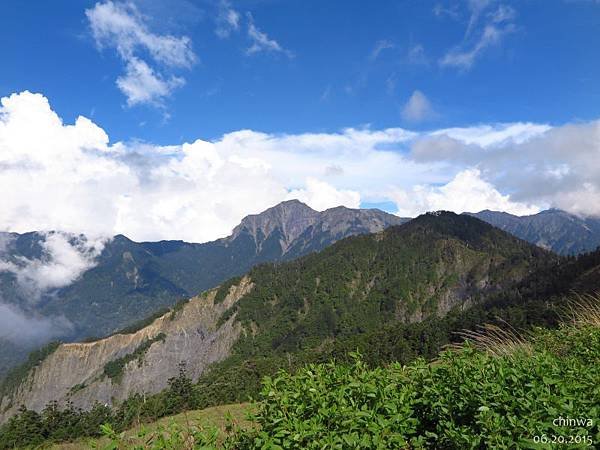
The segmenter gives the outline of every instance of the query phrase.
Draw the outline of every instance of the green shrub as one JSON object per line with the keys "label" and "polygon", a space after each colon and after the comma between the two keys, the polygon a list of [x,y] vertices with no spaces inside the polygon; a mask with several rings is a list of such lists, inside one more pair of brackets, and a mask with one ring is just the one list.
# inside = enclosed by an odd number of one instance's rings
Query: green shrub
{"label": "green shrub", "polygon": [[[281,371],[275,378],[265,378],[261,395],[261,406],[256,418],[260,427],[246,448],[276,447],[287,448],[425,448],[471,449],[482,448],[544,448],[533,441],[536,436],[551,443],[579,436],[580,448],[600,442],[600,429],[597,421],[600,414],[600,329],[590,327],[575,328],[566,327],[556,331],[538,331],[533,343],[534,353],[516,350],[514,354],[498,357],[479,351],[468,345],[459,351],[445,351],[433,365],[419,359],[407,367],[396,363],[384,368],[369,369],[359,358],[351,366],[342,366],[332,363],[308,366],[292,376]],[[569,426],[555,421],[560,418],[585,419],[579,425]]]}

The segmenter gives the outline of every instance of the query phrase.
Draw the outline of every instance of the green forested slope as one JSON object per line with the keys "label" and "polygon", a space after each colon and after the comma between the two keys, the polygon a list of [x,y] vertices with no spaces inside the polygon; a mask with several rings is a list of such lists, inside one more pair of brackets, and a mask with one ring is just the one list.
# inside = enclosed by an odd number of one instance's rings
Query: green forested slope
{"label": "green forested slope", "polygon": [[416,322],[433,315],[442,316],[455,307],[467,307],[477,303],[495,292],[508,289],[532,272],[555,264],[557,260],[553,255],[509,235],[477,219],[448,213],[437,215],[424,215],[402,226],[390,228],[383,233],[346,239],[321,252],[287,264],[264,265],[254,269],[248,274],[256,286],[228,314],[236,313],[239,321],[251,332],[237,346],[238,353],[246,355],[291,352],[323,344],[327,339],[337,339],[377,330],[389,322]]}
{"label": "green forested slope", "polygon": [[[535,325],[556,326],[563,306],[563,295],[574,289],[590,291],[599,286],[600,251],[576,258],[558,258],[473,218],[446,213],[423,216],[409,223],[374,235],[351,238],[340,242],[320,253],[289,263],[259,266],[248,274],[255,286],[227,315],[234,314],[244,326],[245,332],[230,358],[215,366],[193,385],[185,376],[172,380],[169,390],[153,396],[134,396],[112,412],[105,412],[116,429],[125,429],[135,420],[148,421],[185,409],[247,400],[248,395],[257,396],[263,375],[274,375],[281,367],[293,373],[308,363],[335,360],[342,363],[350,361],[349,354],[359,348],[367,365],[375,367],[397,361],[408,363],[419,357],[434,358],[445,344],[459,339],[455,332],[501,318],[517,328]],[[449,312],[440,318],[432,306],[451,300]],[[412,313],[407,308],[409,298],[415,306]],[[220,288],[224,293],[235,279]],[[78,432],[82,434],[97,433],[97,429]],[[423,311],[423,317],[418,317],[415,311]]]}

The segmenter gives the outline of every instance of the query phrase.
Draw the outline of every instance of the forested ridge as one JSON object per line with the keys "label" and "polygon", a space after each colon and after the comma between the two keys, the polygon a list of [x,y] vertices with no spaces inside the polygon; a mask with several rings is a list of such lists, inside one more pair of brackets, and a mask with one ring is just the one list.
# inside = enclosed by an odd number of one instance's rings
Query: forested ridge
{"label": "forested ridge", "polygon": [[[575,257],[561,258],[517,239],[476,219],[444,213],[440,215],[429,215],[377,234],[346,239],[322,251],[288,263],[260,265],[249,272],[255,287],[225,315],[235,315],[246,331],[229,358],[215,365],[194,383],[187,376],[183,365],[179,376],[171,380],[169,389],[155,395],[135,395],[113,410],[98,406],[87,412],[67,408],[64,423],[53,426],[53,430],[67,427],[70,431],[60,438],[44,430],[48,414],[57,417],[55,405],[41,415],[25,409],[1,429],[0,436],[12,435],[34,423],[40,431],[32,434],[37,441],[67,439],[83,435],[96,435],[101,432],[95,425],[101,415],[116,430],[126,429],[135,421],[150,421],[183,410],[242,401],[259,394],[263,377],[284,369],[293,373],[311,363],[335,362],[342,364],[352,361],[350,354],[358,350],[366,367],[375,368],[394,362],[407,364],[418,358],[435,359],[444,345],[462,340],[457,332],[485,323],[505,323],[518,329],[528,329],[533,326],[556,327],[565,308],[565,297],[573,291],[589,292],[598,288],[599,251]],[[221,287],[224,293],[235,280]],[[440,301],[448,309],[440,311]]]}

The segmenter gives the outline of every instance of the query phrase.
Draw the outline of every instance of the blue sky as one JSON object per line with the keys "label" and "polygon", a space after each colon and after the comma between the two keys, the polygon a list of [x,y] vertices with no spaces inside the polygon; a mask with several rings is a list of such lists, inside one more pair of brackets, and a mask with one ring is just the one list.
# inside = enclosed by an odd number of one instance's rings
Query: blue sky
{"label": "blue sky", "polygon": [[[471,67],[442,66],[441,59],[454,48],[473,49],[498,4],[483,11],[466,37],[473,11],[468,2],[386,1],[373,2],[357,1],[239,1],[228,5],[240,14],[240,27],[226,38],[216,36],[218,11],[223,6],[217,2],[178,0],[171,2],[143,0],[136,3],[152,33],[189,37],[197,61],[190,67],[165,71],[185,79],[185,85],[173,90],[160,107],[142,104],[127,108],[125,98],[114,82],[124,71],[124,64],[113,48],[97,49],[85,11],[94,7],[95,2],[36,2],[35,7],[26,7],[24,1],[5,0],[0,5],[3,26],[0,31],[2,69],[0,73],[0,91],[3,95],[24,90],[43,92],[66,122],[81,114],[91,117],[116,140],[142,139],[160,144],[172,144],[199,138],[215,138],[227,132],[246,128],[268,132],[336,131],[345,127],[369,124],[375,128],[402,126],[420,129],[470,125],[478,123],[527,121],[557,124],[595,118],[600,100],[600,56],[597,49],[600,36],[600,7],[594,1],[527,1],[506,3],[514,17],[499,26],[512,28],[476,56]],[[251,14],[257,27],[294,55],[268,50],[246,55],[251,43],[246,31],[247,13]],[[416,89],[424,93],[436,114],[416,123],[402,118],[401,109]],[[374,57],[377,46],[384,48]]]}
{"label": "blue sky", "polygon": [[5,0],[0,3],[0,99],[0,191],[11,193],[0,206],[0,229],[12,231],[51,229],[107,235],[122,233],[139,240],[168,238],[202,241],[226,235],[243,216],[295,197],[320,210],[342,204],[351,207],[376,205],[406,217],[436,208],[460,212],[495,209],[523,215],[554,206],[581,215],[600,215],[600,53],[600,2],[589,0],[523,0],[408,1],[150,0],[37,1]]}

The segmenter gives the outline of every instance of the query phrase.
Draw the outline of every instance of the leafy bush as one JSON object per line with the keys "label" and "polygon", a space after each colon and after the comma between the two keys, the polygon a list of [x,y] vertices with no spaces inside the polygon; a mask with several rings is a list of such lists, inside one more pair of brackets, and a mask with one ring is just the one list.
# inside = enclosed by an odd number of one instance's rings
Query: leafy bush
{"label": "leafy bush", "polygon": [[[262,406],[256,418],[260,426],[248,448],[260,448],[264,445],[286,448],[444,448],[457,449],[480,448],[539,448],[533,438],[544,436],[551,442],[552,437],[580,436],[581,447],[600,440],[600,429],[597,421],[600,414],[600,329],[591,327],[576,328],[566,327],[554,332],[538,331],[533,344],[533,353],[517,350],[514,354],[498,357],[479,351],[468,345],[459,351],[445,351],[433,365],[419,360],[408,366],[393,364],[386,368],[368,369],[359,358],[352,366],[340,366],[333,363],[309,366],[292,376],[281,371],[276,378],[266,378],[261,394]],[[575,427],[556,424],[559,417],[587,419]]]}

